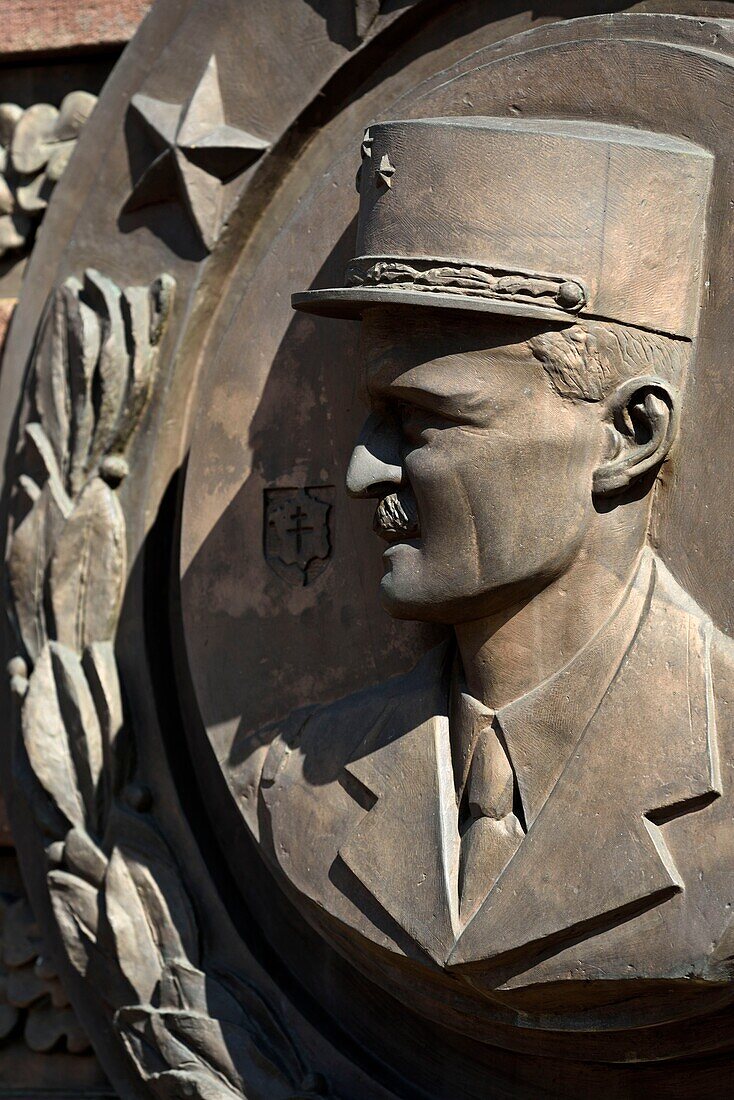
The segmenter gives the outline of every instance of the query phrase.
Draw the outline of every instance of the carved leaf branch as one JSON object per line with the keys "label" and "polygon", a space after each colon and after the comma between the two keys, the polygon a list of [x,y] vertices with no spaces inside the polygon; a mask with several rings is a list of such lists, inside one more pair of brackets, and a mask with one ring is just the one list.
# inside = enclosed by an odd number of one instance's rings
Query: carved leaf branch
{"label": "carved leaf branch", "polygon": [[168,976],[178,989],[180,1007],[135,1007],[117,1012],[116,1025],[131,1056],[145,1070],[154,1086],[154,1095],[173,1100],[183,1094],[206,1099],[228,1097],[254,1100],[287,1100],[323,1096],[326,1086],[322,1078],[306,1071],[295,1047],[272,1011],[253,987],[240,982],[236,987],[236,994],[213,976],[177,967],[171,969]]}
{"label": "carved leaf branch", "polygon": [[149,287],[121,288],[91,269],[81,280],[69,279],[52,295],[40,327],[32,363],[36,413],[25,428],[20,470],[16,482],[7,563],[13,613],[24,654],[10,662],[11,685],[20,703],[19,744],[15,757],[19,785],[29,767],[33,786],[30,802],[46,842],[48,892],[69,962],[104,1000],[125,1051],[153,1096],[169,1098],[292,1100],[325,1095],[325,1081],[308,1071],[275,1012],[252,986],[229,975],[206,972],[196,916],[177,864],[153,816],[150,792],[131,779],[122,694],[113,646],[126,576],[125,516],[116,490],[127,473],[126,450],[142,419],[155,382],[157,351],[172,306],[174,283],[164,275]]}
{"label": "carved leaf branch", "polygon": [[368,33],[380,12],[382,5],[382,0],[354,0],[355,26],[357,35],[360,39],[365,37]]}
{"label": "carved leaf branch", "polygon": [[77,1020],[56,972],[46,953],[42,936],[29,905],[20,887],[0,891],[0,1040],[10,1036],[20,1024],[25,1042],[30,1050],[47,1053],[61,1042],[70,1053],[81,1053],[89,1049],[89,1041]]}
{"label": "carved leaf branch", "polygon": [[84,91],[73,91],[66,96],[58,109],[48,103],[37,103],[25,109],[14,103],[0,103],[0,255],[30,246],[54,187],[66,169],[80,133],[96,104],[96,96]]}
{"label": "carved leaf branch", "polygon": [[[385,0],[353,0],[355,31],[358,39],[362,40],[370,33],[378,17],[385,7]],[[401,6],[411,6],[421,2],[419,0],[408,0],[408,4],[404,2]]]}
{"label": "carved leaf branch", "polygon": [[48,640],[58,640],[80,654],[87,644],[110,640],[116,624],[125,572],[124,520],[114,489],[126,473],[125,448],[146,407],[155,378],[156,351],[172,299],[173,281],[164,275],[149,288],[135,287],[122,291],[100,273],[89,270],[82,281],[69,278],[52,296],[42,321],[34,353],[36,419],[26,425],[22,467],[15,498],[15,523],[10,543],[7,568],[17,626],[28,657],[36,661]]}

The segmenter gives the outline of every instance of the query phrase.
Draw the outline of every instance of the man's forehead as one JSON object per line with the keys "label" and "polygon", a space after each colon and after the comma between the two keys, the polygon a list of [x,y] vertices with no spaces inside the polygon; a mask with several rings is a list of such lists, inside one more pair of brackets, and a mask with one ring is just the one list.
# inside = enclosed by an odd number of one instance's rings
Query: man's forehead
{"label": "man's forehead", "polygon": [[490,380],[498,369],[516,367],[534,358],[529,342],[535,331],[524,326],[512,326],[450,315],[439,316],[434,310],[415,309],[410,311],[370,311],[362,323],[362,385],[372,393],[395,388],[421,388],[442,396],[453,396]]}

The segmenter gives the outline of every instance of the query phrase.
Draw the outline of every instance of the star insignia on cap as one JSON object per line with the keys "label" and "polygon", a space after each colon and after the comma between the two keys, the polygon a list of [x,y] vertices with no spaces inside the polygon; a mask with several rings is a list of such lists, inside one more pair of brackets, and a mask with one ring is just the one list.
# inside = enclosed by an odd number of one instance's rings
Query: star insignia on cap
{"label": "star insignia on cap", "polygon": [[361,191],[362,171],[365,160],[372,158],[372,148],[374,140],[368,127],[364,133],[361,145],[361,158],[362,162],[357,172],[355,183],[357,192]]}
{"label": "star insignia on cap", "polygon": [[123,209],[125,214],[159,203],[178,201],[184,206],[204,247],[210,252],[221,232],[226,212],[224,206],[224,184],[239,175],[265,152],[269,143],[247,132],[226,124],[216,59],[212,54],[192,95],[182,104],[173,104],[141,94],[134,95],[129,110],[143,125],[156,151],[154,157],[135,181],[132,191]]}
{"label": "star insignia on cap", "polygon": [[396,171],[395,167],[391,163],[388,155],[384,154],[381,158],[379,164],[375,170],[375,183],[379,186],[381,185],[388,188],[392,188],[392,180]]}
{"label": "star insignia on cap", "polygon": [[371,158],[372,154],[372,148],[374,141],[369,128],[367,128],[364,133],[361,148],[362,161],[366,158]]}

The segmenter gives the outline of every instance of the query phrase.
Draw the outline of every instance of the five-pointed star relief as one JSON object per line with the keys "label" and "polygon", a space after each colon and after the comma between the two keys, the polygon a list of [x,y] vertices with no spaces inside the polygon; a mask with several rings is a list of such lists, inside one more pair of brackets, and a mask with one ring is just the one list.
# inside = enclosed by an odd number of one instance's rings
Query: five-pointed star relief
{"label": "five-pointed star relief", "polygon": [[139,94],[131,100],[131,109],[144,125],[158,153],[136,181],[124,208],[126,213],[157,203],[180,200],[185,207],[205,247],[211,251],[219,235],[225,217],[223,184],[239,174],[259,157],[268,147],[269,143],[245,131],[228,125],[225,120],[216,60],[213,55],[191,97],[183,104],[173,104]]}

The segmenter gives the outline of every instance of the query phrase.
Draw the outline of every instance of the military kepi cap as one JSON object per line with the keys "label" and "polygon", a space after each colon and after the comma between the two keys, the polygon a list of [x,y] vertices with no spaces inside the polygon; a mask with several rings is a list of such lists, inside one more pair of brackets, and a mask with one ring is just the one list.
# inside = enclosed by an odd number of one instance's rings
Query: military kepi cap
{"label": "military kepi cap", "polygon": [[372,125],[364,135],[359,179],[360,205],[356,258],[348,265],[344,286],[294,294],[295,309],[335,317],[359,317],[370,305],[420,305],[562,321],[585,317],[617,322],[690,340],[695,334],[704,278],[705,219],[714,158],[708,151],[685,140],[624,126],[564,120],[475,117],[394,121]]}

